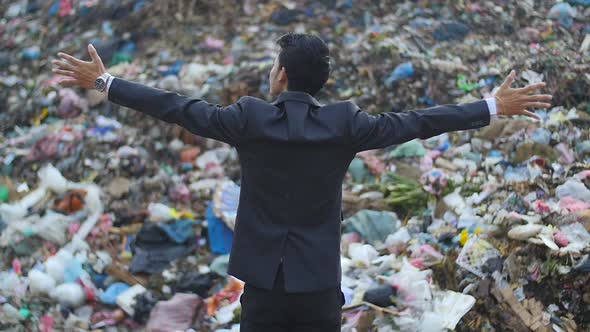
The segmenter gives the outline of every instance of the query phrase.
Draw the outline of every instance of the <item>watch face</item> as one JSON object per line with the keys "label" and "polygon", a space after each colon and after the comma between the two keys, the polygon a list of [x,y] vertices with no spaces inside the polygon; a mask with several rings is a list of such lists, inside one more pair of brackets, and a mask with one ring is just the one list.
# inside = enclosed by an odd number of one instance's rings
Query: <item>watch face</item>
{"label": "watch face", "polygon": [[104,90],[106,87],[106,81],[101,78],[97,78],[95,82],[95,88],[100,91],[104,91]]}

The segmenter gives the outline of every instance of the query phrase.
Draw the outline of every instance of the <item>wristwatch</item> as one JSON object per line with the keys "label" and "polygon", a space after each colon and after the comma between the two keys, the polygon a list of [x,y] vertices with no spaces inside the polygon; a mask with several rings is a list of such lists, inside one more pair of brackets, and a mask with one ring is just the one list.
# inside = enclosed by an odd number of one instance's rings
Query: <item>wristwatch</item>
{"label": "wristwatch", "polygon": [[95,89],[101,92],[104,92],[106,89],[110,80],[111,80],[113,76],[108,73],[105,73],[103,74],[95,80]]}

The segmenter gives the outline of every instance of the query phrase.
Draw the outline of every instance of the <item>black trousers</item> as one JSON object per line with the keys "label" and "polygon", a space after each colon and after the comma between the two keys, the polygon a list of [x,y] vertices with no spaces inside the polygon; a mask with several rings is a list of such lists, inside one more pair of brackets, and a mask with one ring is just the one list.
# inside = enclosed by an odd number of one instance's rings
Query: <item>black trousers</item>
{"label": "black trousers", "polygon": [[260,289],[246,284],[240,300],[242,308],[241,313],[240,332],[341,332],[341,308],[344,303],[344,297],[339,287],[315,292],[301,293],[289,293],[285,292],[283,270],[281,265],[277,274],[273,290]]}

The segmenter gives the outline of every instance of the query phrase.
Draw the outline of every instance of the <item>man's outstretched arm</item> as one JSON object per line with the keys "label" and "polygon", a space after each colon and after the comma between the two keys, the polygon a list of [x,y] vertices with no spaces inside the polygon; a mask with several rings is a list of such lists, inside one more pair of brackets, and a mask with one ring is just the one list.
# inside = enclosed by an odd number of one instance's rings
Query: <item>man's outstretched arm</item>
{"label": "man's outstretched arm", "polygon": [[526,109],[539,108],[546,108],[552,106],[547,102],[552,99],[552,95],[531,95],[531,93],[545,86],[545,83],[539,83],[518,89],[510,88],[516,78],[513,70],[503,83],[493,99],[488,99],[466,104],[454,105],[442,105],[423,110],[398,113],[390,112],[374,115],[364,112],[351,103],[351,129],[352,145],[356,151],[360,151],[381,148],[394,144],[399,144],[417,138],[426,139],[447,132],[479,128],[488,125],[492,116],[499,115],[511,116],[516,115],[523,115],[538,119],[537,115]]}
{"label": "man's outstretched arm", "polygon": [[[212,104],[202,100],[189,98],[175,93],[149,87],[136,83],[117,78],[110,78],[107,87],[108,99],[113,102],[142,112],[167,122],[174,123],[186,128],[196,134],[226,142],[237,146],[244,132],[246,121],[242,101],[226,107]],[[62,52],[57,55],[62,59],[53,61],[55,67],[54,72],[68,77],[60,82],[65,86],[77,86],[89,89],[95,88],[95,80],[107,72],[95,48],[89,44],[88,49],[91,58],[91,62],[83,61]]]}

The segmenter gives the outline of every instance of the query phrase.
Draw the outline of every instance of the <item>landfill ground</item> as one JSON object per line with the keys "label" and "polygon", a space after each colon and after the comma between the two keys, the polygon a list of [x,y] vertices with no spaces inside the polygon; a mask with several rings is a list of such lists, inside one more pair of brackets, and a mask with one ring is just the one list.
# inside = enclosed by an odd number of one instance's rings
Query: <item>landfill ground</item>
{"label": "landfill ground", "polygon": [[360,154],[352,161],[343,187],[342,290],[347,300],[343,308],[342,331],[568,331],[590,331],[590,0],[411,1],[373,0],[278,1],[20,0],[0,0],[0,253],[0,331],[239,331],[240,301],[243,283],[226,274],[239,194],[240,167],[233,147],[194,135],[181,128],[108,102],[100,92],[62,88],[50,65],[59,50],[87,60],[86,45],[93,43],[112,75],[226,105],[247,94],[268,100],[268,75],[277,51],[275,40],[287,31],[317,33],[330,45],[333,70],[329,82],[316,98],[323,102],[350,99],[370,113],[423,109],[434,105],[462,103],[490,97],[508,73],[515,68],[518,86],[545,81],[545,92],[553,94],[553,108],[535,111],[543,120],[497,118],[486,128],[446,134]]}

